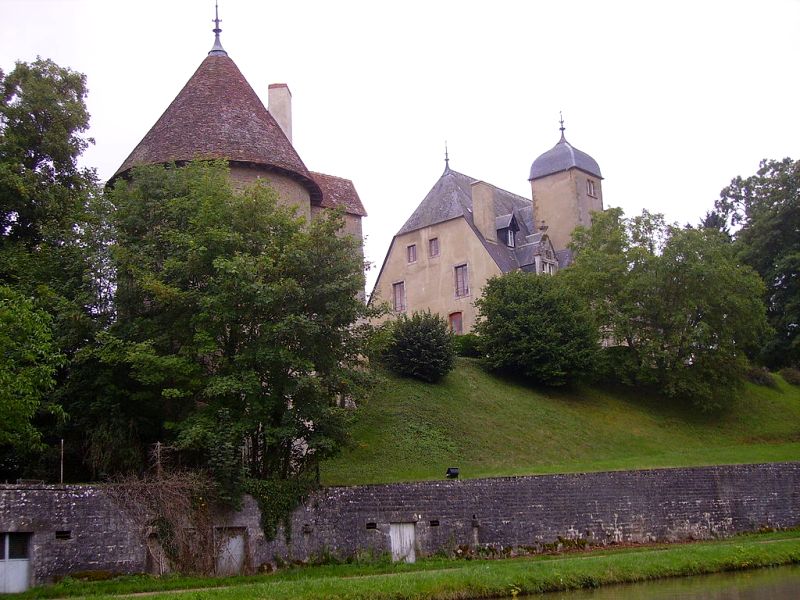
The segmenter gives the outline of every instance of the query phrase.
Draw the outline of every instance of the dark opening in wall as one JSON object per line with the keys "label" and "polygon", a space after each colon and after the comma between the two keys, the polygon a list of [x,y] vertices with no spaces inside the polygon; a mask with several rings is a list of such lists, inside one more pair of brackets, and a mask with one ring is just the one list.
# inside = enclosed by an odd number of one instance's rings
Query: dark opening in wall
{"label": "dark opening in wall", "polygon": [[430,521],[430,526],[433,527],[438,527],[439,525],[439,520],[437,519]]}
{"label": "dark opening in wall", "polygon": [[58,540],[67,540],[71,539],[71,531],[67,530],[60,530],[55,532],[55,538]]}
{"label": "dark opening in wall", "polygon": [[374,522],[368,522],[366,525],[366,529],[377,529],[377,524]]}

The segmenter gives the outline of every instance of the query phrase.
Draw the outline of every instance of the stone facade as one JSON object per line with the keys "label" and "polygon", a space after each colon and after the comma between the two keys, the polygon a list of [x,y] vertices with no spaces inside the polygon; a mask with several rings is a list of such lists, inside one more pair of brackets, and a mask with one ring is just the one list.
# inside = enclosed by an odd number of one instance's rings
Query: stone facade
{"label": "stone facade", "polygon": [[[245,568],[253,569],[278,557],[304,560],[326,551],[345,557],[361,551],[389,552],[391,524],[413,523],[416,555],[421,556],[460,545],[478,545],[498,547],[537,546],[567,538],[597,545],[716,538],[767,527],[782,528],[800,525],[800,463],[785,463],[440,481],[325,488],[315,493],[292,516],[291,540],[287,544],[281,531],[274,541],[267,541],[259,528],[259,512],[254,499],[246,498],[241,512],[218,516],[219,530],[240,531],[246,546]],[[140,573],[148,568],[148,551],[142,533],[98,486],[38,486],[0,485],[0,532],[32,532],[33,581],[39,583],[70,572],[93,570]],[[70,532],[70,539],[58,539],[56,531]]]}

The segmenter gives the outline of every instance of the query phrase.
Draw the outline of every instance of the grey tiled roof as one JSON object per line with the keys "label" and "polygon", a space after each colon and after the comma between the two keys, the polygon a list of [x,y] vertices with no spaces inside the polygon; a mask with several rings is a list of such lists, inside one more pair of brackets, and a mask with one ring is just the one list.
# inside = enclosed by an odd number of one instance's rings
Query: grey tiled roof
{"label": "grey tiled roof", "polygon": [[549,240],[540,232],[535,230],[531,200],[493,186],[497,229],[507,228],[513,218],[520,229],[517,233],[518,247],[511,248],[500,242],[496,243],[488,242],[475,226],[472,211],[472,195],[471,184],[478,180],[448,168],[439,179],[397,234],[401,235],[453,219],[463,217],[502,272],[508,272],[525,266],[534,262],[534,257],[541,252],[541,245],[544,240],[549,244]]}
{"label": "grey tiled roof", "polygon": [[574,147],[567,142],[562,132],[561,138],[555,146],[538,157],[532,164],[529,180],[535,179],[575,167],[585,172],[602,179],[602,177],[598,163],[590,156]]}

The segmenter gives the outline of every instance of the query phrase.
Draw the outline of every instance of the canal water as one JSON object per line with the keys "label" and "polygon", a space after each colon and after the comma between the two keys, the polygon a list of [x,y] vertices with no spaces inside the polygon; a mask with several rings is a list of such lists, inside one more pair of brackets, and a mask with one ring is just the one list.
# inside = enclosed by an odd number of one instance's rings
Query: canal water
{"label": "canal water", "polygon": [[800,565],[789,566],[680,578],[667,579],[640,583],[609,586],[592,590],[550,593],[526,597],[547,600],[709,600],[800,600]]}

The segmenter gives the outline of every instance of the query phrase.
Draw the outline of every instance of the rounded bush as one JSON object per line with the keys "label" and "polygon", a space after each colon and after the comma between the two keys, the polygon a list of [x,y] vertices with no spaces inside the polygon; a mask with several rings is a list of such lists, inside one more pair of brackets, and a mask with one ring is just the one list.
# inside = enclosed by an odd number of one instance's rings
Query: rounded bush
{"label": "rounded bush", "polygon": [[427,312],[415,312],[410,318],[402,314],[393,324],[391,330],[391,338],[383,356],[384,361],[388,368],[399,375],[412,377],[431,383],[438,381],[453,368],[455,353],[453,337],[446,322],[440,315]]}

